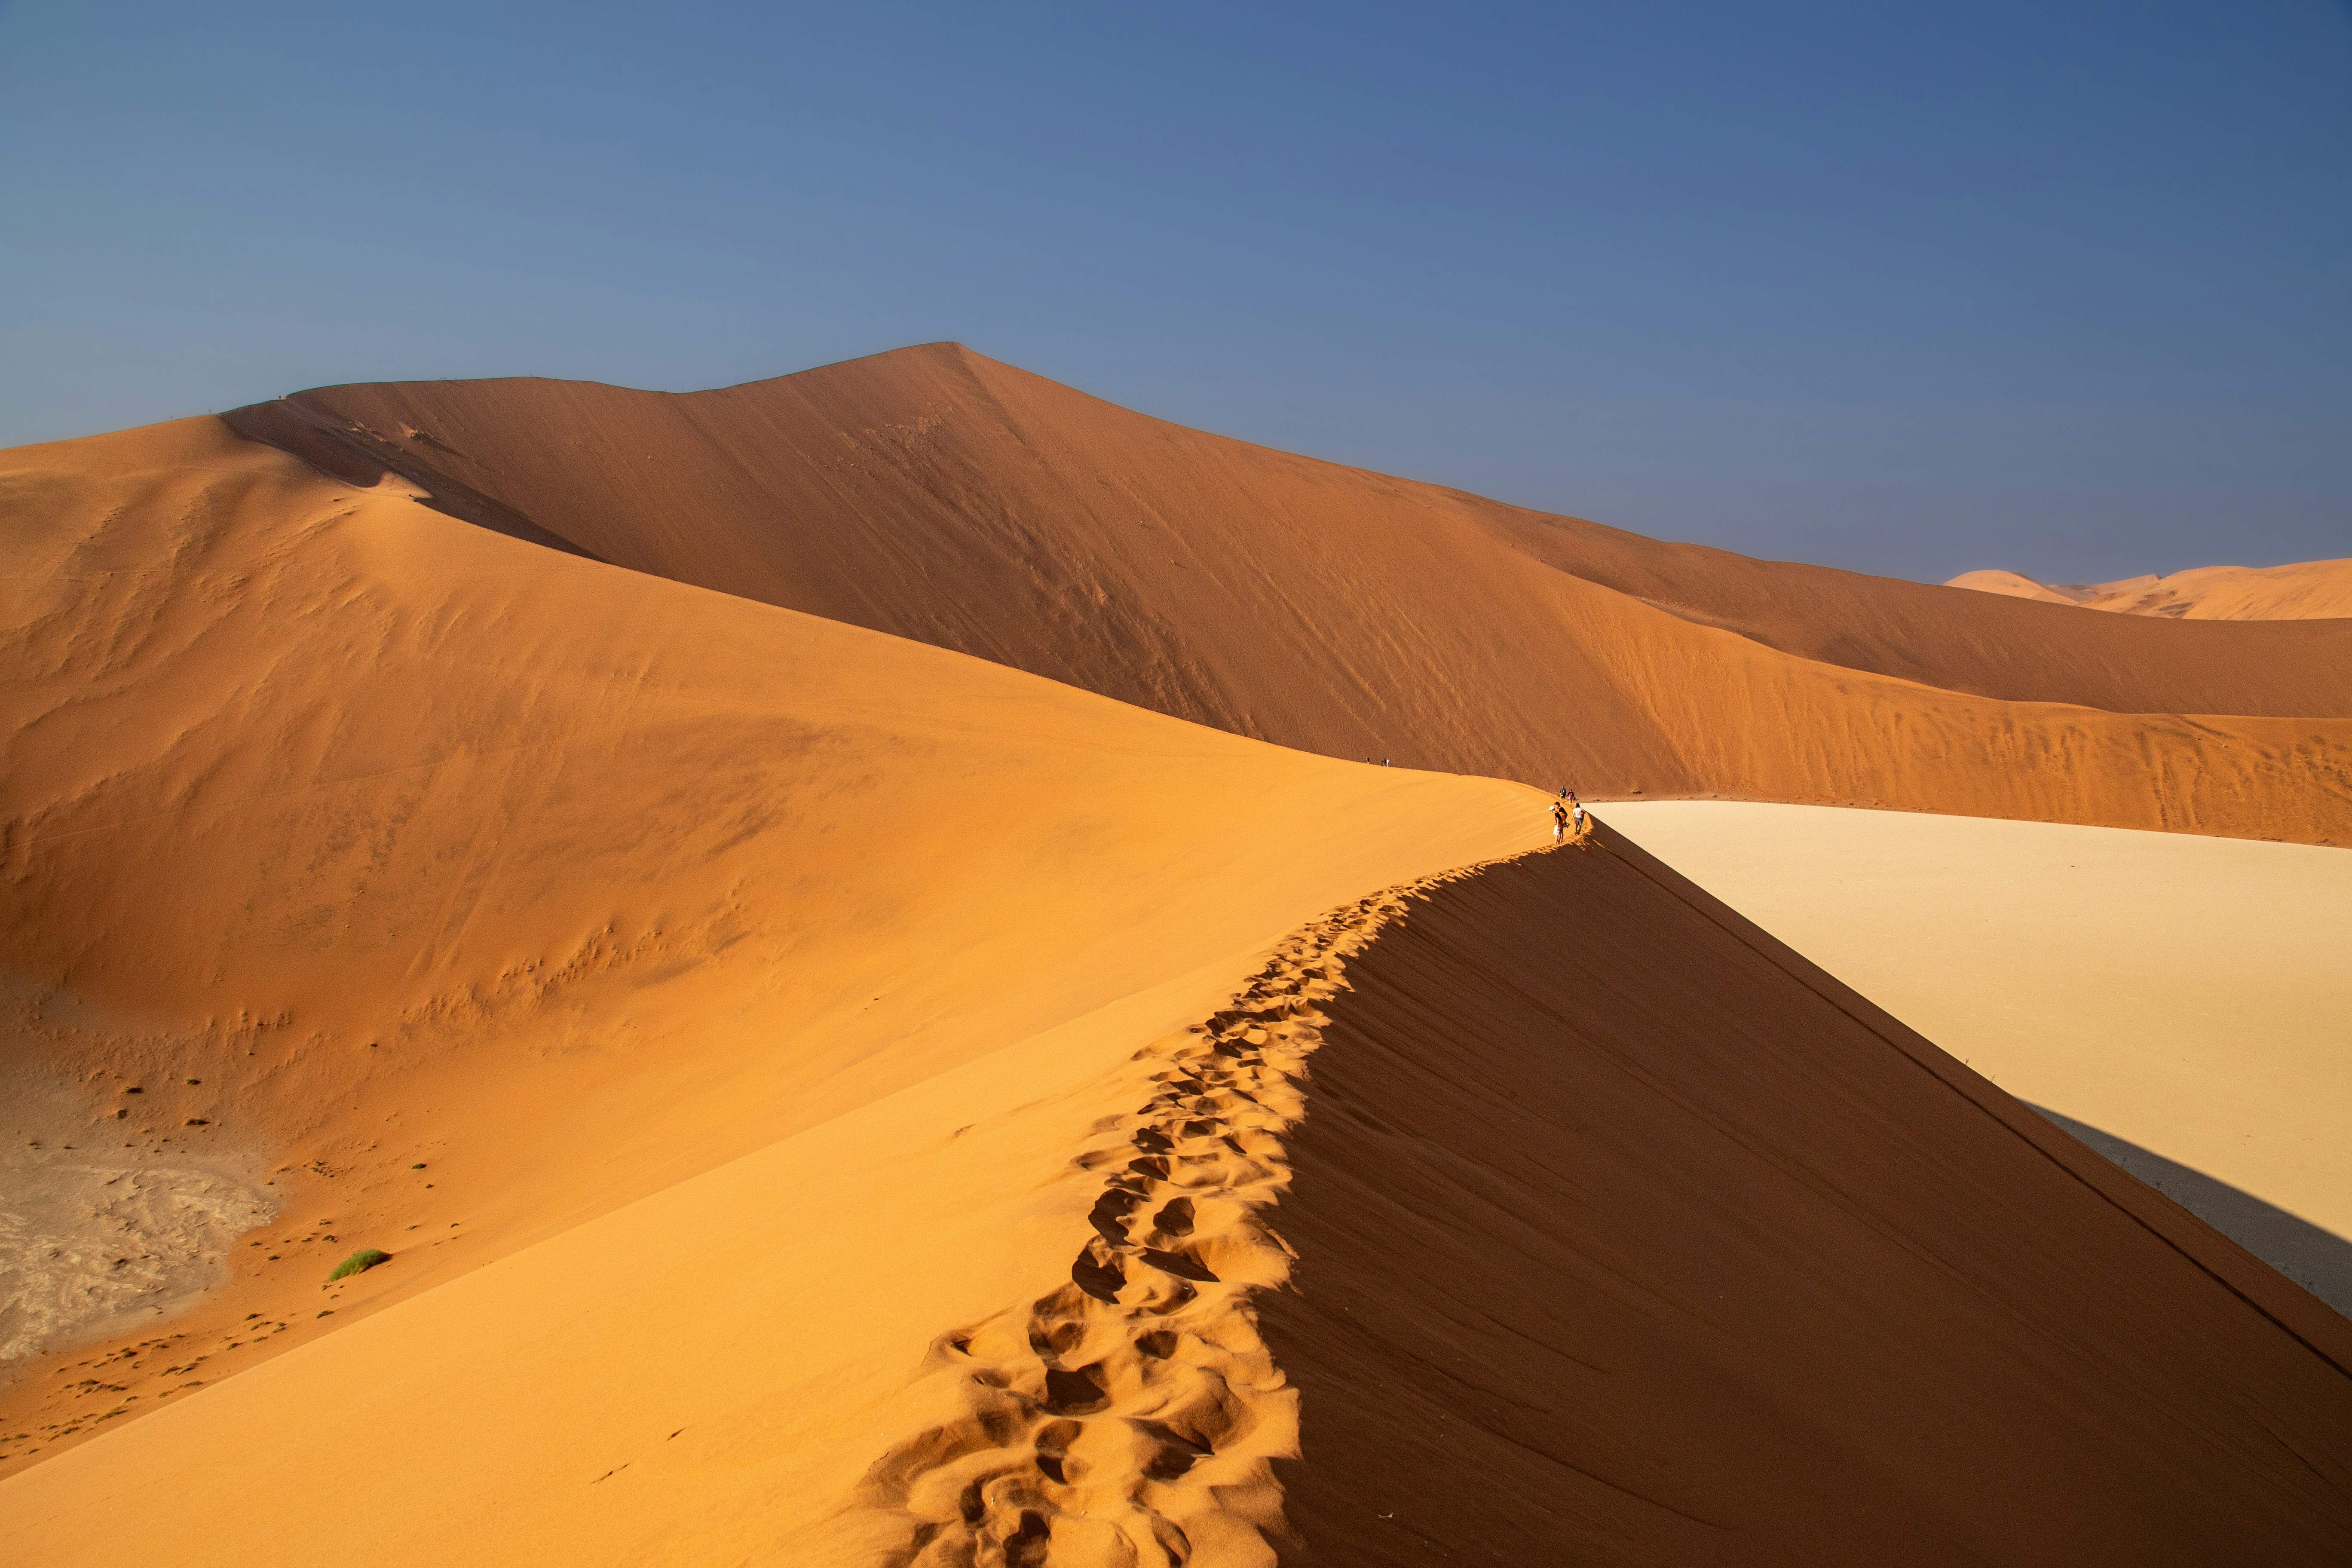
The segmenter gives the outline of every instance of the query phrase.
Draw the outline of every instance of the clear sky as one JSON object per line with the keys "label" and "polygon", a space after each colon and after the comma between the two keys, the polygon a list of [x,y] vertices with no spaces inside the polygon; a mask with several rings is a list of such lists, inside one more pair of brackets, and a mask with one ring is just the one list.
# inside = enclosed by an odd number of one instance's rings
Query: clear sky
{"label": "clear sky", "polygon": [[694,390],[944,337],[1136,408],[1209,429],[1675,538],[1928,580],[1996,564],[2061,581],[2352,554],[2352,12],[2332,0],[1477,5],[288,4],[0,1],[0,446],[116,428],[338,381],[530,374]]}

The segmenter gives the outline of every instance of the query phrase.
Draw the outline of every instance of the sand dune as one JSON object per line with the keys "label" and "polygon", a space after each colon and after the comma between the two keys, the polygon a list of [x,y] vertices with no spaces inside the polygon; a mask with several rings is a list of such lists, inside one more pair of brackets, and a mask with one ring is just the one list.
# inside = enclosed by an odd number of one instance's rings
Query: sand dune
{"label": "sand dune", "polygon": [[2352,628],[2328,623],[2166,626],[1659,543],[1613,530],[1250,446],[1148,419],[950,345],[930,345],[736,388],[679,396],[543,380],[405,384],[327,388],[231,415],[236,428],[356,479],[402,473],[462,516],[649,573],[967,652],[1179,717],[1316,752],[1579,786],[1594,796],[1727,795],[2339,842],[2352,840]]}
{"label": "sand dune", "polygon": [[[20,1249],[1,1417],[0,1557],[47,1563],[420,1563],[1259,1564],[1442,1554],[1514,1561],[2341,1561],[2352,1541],[2352,1324],[1612,834],[1543,856],[1539,793],[1475,771],[1651,795],[1725,790],[2306,839],[2352,832],[2352,697],[2335,626],[2168,625],[1699,552],[1175,429],[943,346],[691,398],[541,382],[331,389],[212,419],[0,454],[0,747],[9,1204],[0,1226],[97,1216],[47,1254]],[[330,1280],[363,1247],[390,1260]]]}
{"label": "sand dune", "polygon": [[[1296,1397],[1257,1339],[1249,1292],[1281,1282],[1290,1258],[1259,1208],[1287,1183],[1280,1137],[1298,1115],[1296,1072],[1347,961],[1412,892],[1356,900],[1284,941],[1222,1007],[1195,976],[1136,997],[887,1097],[457,1279],[0,1485],[0,1542],[38,1561],[101,1563],[152,1552],[188,1563],[307,1561],[325,1531],[346,1552],[390,1563],[791,1563],[955,1562],[958,1548],[1053,1546],[1052,1562],[1261,1563],[1282,1515],[1267,1461],[1296,1450]],[[1189,1029],[1148,1033],[1203,1005],[1217,1009]]]}
{"label": "sand dune", "polygon": [[[1118,1001],[1191,976],[1205,1007],[1283,931],[1345,897],[1536,840],[1538,796],[1524,786],[1332,763],[1187,725],[974,659],[582,560],[449,520],[393,486],[357,491],[199,420],[6,455],[5,510],[20,574],[7,582],[5,796],[10,1096],[20,1160],[131,1171],[247,1168],[278,1221],[235,1249],[227,1285],[166,1330],[98,1320],[99,1342],[10,1381],[2,1452],[16,1460],[337,1327],[344,1316],[465,1275],[509,1251]],[[391,1250],[395,1262],[320,1292],[329,1268],[362,1245]]]}
{"label": "sand dune", "polygon": [[2337,559],[2262,568],[2222,566],[2192,569],[2160,576],[2151,574],[2104,584],[2051,585],[2005,571],[1974,571],[1950,580],[1948,586],[2143,616],[2191,620],[2257,621],[2352,618],[2352,559]]}
{"label": "sand dune", "polygon": [[1273,1220],[1298,1257],[1290,1290],[1264,1299],[1264,1339],[1301,1398],[1302,1458],[1278,1466],[1297,1563],[1461,1561],[1613,1563],[2336,1563],[2352,1552],[2352,1325],[1604,828],[1594,851],[1545,854],[1441,887],[1351,963],[1308,1065],[1307,1114],[1287,1147],[1294,1175]]}
{"label": "sand dune", "polygon": [[2352,1325],[1605,830],[1596,842],[1344,907],[1284,941],[1230,1005],[1133,1048],[1183,985],[1004,1048],[579,1226],[0,1485],[1,1540],[43,1561],[297,1562],[330,1530],[343,1550],[389,1563],[1383,1562],[1406,1554],[1610,1562],[2334,1562],[2352,1539]]}
{"label": "sand dune", "polygon": [[[2352,1314],[2352,1152],[2338,1131],[2352,1121],[2352,1062],[2344,1049],[2352,984],[2352,856],[2337,850],[2072,826],[1739,803],[1623,803],[1608,808],[1611,825],[2015,1096],[2084,1128],[2235,1240]],[[2152,1167],[2134,1149],[2176,1168]]]}
{"label": "sand dune", "polygon": [[798,1533],[792,1550],[809,1558],[945,1564],[1032,1555],[1060,1563],[1258,1562],[1286,1531],[1270,1462],[1297,1453],[1297,1398],[1258,1335],[1254,1298],[1287,1281],[1292,1254],[1265,1219],[1289,1182],[1284,1139],[1305,1110],[1298,1081],[1319,1038],[1320,1005],[1339,994],[1345,965],[1427,882],[1364,900],[1293,935],[1229,1007],[1151,1052],[1150,1098],[1134,1114],[1106,1122],[1073,1167],[1103,1175],[1086,1217],[1091,1229],[1061,1286],[939,1342],[930,1379],[946,1391],[954,1414],[884,1450],[861,1480],[851,1506]]}
{"label": "sand dune", "polygon": [[2018,574],[2003,570],[1981,570],[1966,573],[1947,581],[1946,586],[2059,605],[2076,605],[2082,602],[2074,590],[2045,584]]}

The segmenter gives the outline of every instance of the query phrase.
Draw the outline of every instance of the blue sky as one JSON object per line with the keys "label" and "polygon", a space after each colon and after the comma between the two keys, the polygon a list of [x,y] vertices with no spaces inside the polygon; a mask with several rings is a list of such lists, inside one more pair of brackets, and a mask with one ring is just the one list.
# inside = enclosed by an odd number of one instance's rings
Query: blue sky
{"label": "blue sky", "polygon": [[943,338],[1182,423],[1675,538],[1928,580],[1992,564],[2063,581],[2352,553],[2352,11],[2324,0],[2030,5],[82,5],[0,2],[0,446],[116,428],[337,381],[534,374],[687,391]]}

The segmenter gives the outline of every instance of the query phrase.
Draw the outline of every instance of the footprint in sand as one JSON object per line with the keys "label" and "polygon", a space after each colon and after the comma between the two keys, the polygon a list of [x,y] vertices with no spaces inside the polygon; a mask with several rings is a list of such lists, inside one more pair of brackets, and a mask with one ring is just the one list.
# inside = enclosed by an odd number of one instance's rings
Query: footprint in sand
{"label": "footprint in sand", "polygon": [[1066,1286],[937,1342],[934,1366],[961,1378],[964,1414],[892,1447],[867,1470],[853,1509],[890,1521],[895,1568],[1104,1563],[1180,1565],[1201,1555],[1271,1560],[1265,1535],[1280,1528],[1280,1491],[1270,1461],[1297,1452],[1297,1399],[1259,1338],[1251,1295],[1286,1281],[1291,1254],[1261,1220],[1289,1182],[1281,1136],[1304,1115],[1303,1070],[1326,1020],[1317,1005],[1340,989],[1341,963],[1410,903],[1420,883],[1357,902],[1295,933],[1226,1010],[1139,1055],[1158,1061],[1150,1099],[1075,1163],[1104,1176]]}

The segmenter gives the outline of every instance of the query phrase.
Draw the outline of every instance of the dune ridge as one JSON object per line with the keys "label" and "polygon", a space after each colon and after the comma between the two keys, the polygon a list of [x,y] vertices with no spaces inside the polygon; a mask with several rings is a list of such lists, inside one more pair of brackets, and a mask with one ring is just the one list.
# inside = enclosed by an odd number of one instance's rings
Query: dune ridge
{"label": "dune ridge", "polygon": [[[1540,797],[1526,786],[1337,763],[1188,725],[971,658],[585,560],[439,515],[399,481],[357,489],[205,419],[0,455],[0,521],[20,570],[0,584],[0,899],[9,1110],[55,1100],[55,1124],[31,1130],[60,1162],[247,1170],[278,1217],[230,1247],[225,1284],[158,1331],[152,1296],[81,1350],[14,1360],[0,1393],[0,1465],[47,1467],[64,1447],[190,1399],[601,1215],[1185,974],[1212,974],[1346,897],[1538,841]],[[333,1265],[368,1244],[394,1253],[392,1264],[325,1286]]]}
{"label": "dune ridge", "polygon": [[1153,1095],[1136,1113],[1097,1126],[1097,1139],[1072,1162],[1076,1173],[1109,1172],[1086,1217],[1093,1229],[1061,1287],[1032,1303],[941,1336],[932,1356],[940,1377],[955,1382],[963,1413],[893,1447],[860,1482],[857,1515],[887,1541],[881,1560],[923,1568],[972,1563],[1268,1564],[1284,1527],[1270,1461],[1297,1453],[1297,1399],[1259,1339],[1252,1298],[1287,1279],[1291,1253],[1264,1220],[1288,1182],[1282,1139],[1304,1111],[1298,1083],[1348,958],[1436,878],[1386,890],[1324,916],[1285,940],[1246,987],[1210,1019],[1147,1048]]}
{"label": "dune ridge", "polygon": [[2018,574],[1996,570],[1969,572],[1948,581],[1948,586],[2133,616],[2189,620],[2267,620],[2352,618],[2352,558],[2292,563],[2266,568],[2220,566],[2189,569],[2164,575],[2150,574],[2100,584],[2045,584]]}
{"label": "dune ridge", "polygon": [[2342,1047],[2352,1007],[2352,857],[2334,849],[2053,825],[1728,802],[1612,803],[1610,825],[2021,1100],[2094,1130],[2087,1136],[2293,1279],[2352,1315],[2352,1150],[2335,1133],[2352,1118],[2352,1064]]}
{"label": "dune ridge", "polygon": [[2335,1563],[2352,1542],[2352,1323],[1857,996],[1602,824],[1588,849],[1528,856],[1433,889],[1352,960],[1322,1027],[1277,1223],[1297,1257],[1289,1288],[1261,1300],[1264,1338],[1301,1398],[1301,1458],[1278,1464],[1293,1563],[1376,1563],[1433,1551],[1470,1559],[1610,1563]]}
{"label": "dune ridge", "polygon": [[[1280,1134],[1297,1122],[1299,1068],[1350,957],[1416,900],[1475,867],[1421,877],[1326,912],[1273,945],[1239,984],[1204,973],[956,1068],[388,1308],[341,1334],[0,1485],[0,1543],[45,1561],[92,1563],[159,1550],[192,1565],[299,1559],[330,1525],[347,1551],[392,1562],[874,1563],[1265,1563],[1286,1531],[1266,1461],[1296,1451],[1295,1396],[1256,1338],[1254,1298],[1280,1280],[1293,1255],[1265,1219],[1286,1180]],[[1020,1307],[941,1321],[929,1314],[1014,1279],[1030,1286]],[[170,1513],[124,1504],[162,1485],[182,1500]],[[857,1439],[877,1427],[900,1434],[869,1464]],[[830,1205],[854,1194],[863,1225],[834,1224]],[[737,1269],[694,1270],[722,1237]],[[1132,1047],[1136,1033],[1171,1016],[1195,1019]],[[336,1394],[365,1384],[363,1405],[341,1415]],[[888,1323],[838,1342],[845,1325],[869,1317]]]}
{"label": "dune ridge", "polygon": [[2168,624],[2141,617],[2067,616],[2053,606],[1684,547],[1192,431],[1121,409],[950,344],[932,344],[715,392],[675,395],[535,379],[322,388],[227,416],[237,429],[354,479],[394,473],[464,514],[485,504],[604,562],[967,652],[1174,716],[1307,751],[1579,787],[1594,797],[1722,795],[2332,842],[2352,841],[2352,626],[2329,622]]}
{"label": "dune ridge", "polygon": [[[1286,1258],[1250,1221],[1281,1173],[1277,1134],[1295,1118],[1279,1049],[1254,1053],[1229,1071],[1190,1033],[1159,1048],[1169,1066],[1157,1077],[1197,1090],[1181,1115],[1155,1099],[1115,1142],[1080,1156],[1083,1166],[1117,1159],[1128,1172],[1107,1186],[1092,1215],[1097,1229],[1067,1282],[1047,1295],[941,1337],[932,1360],[960,1384],[965,1412],[894,1446],[860,1481],[859,1500],[897,1540],[886,1561],[929,1567],[978,1561],[1140,1563],[1264,1561],[1263,1533],[1280,1519],[1268,1460],[1295,1449],[1296,1405],[1237,1298],[1279,1278]],[[1195,1181],[1170,1182],[1165,1166],[1199,1160],[1223,1167]]]}
{"label": "dune ridge", "polygon": [[1480,872],[1472,865],[1398,885],[1327,913],[1276,944],[1266,963],[1214,1015],[1137,1053],[1154,1093],[1136,1113],[1099,1122],[1071,1169],[1099,1185],[1086,1221],[1093,1228],[1060,1287],[1034,1301],[940,1336],[931,1354],[932,1377],[953,1384],[961,1414],[896,1446],[868,1470],[848,1515],[824,1527],[879,1538],[877,1560],[919,1568],[982,1562],[1048,1564],[1270,1564],[1287,1531],[1271,1461],[1297,1456],[1297,1399],[1257,1333],[1256,1298],[1286,1283],[1295,1254],[1269,1223],[1289,1183],[1284,1139],[1305,1114],[1304,1085],[1329,1000],[1346,989],[1346,964],[1430,889]]}

